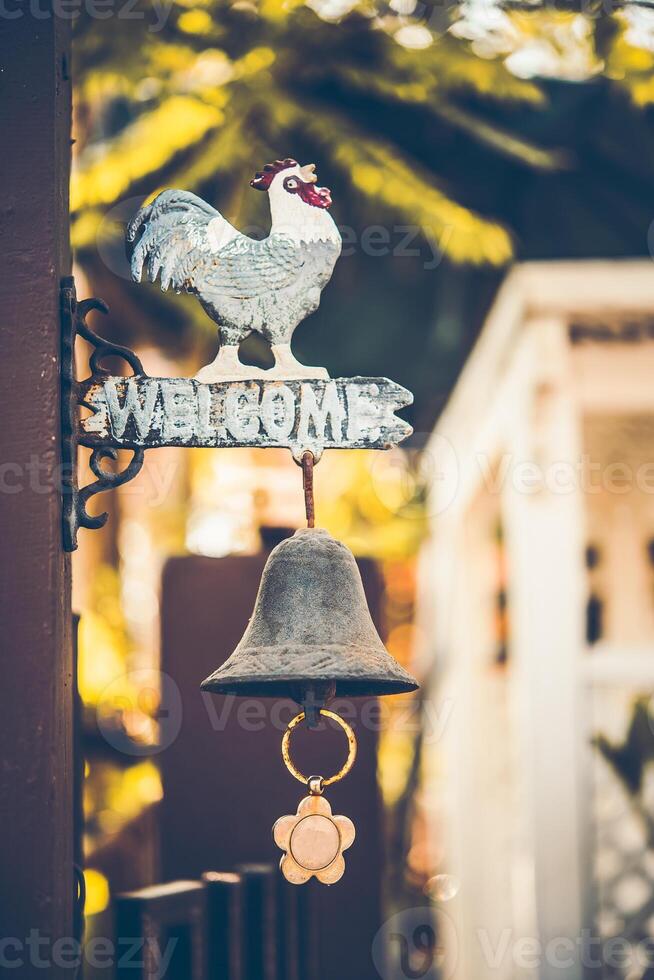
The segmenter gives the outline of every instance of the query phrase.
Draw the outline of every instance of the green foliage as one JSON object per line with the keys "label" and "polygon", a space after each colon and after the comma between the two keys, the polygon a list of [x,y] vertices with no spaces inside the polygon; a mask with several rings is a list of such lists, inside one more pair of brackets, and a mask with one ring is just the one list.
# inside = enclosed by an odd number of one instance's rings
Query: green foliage
{"label": "green foliage", "polygon": [[[266,161],[289,154],[318,162],[319,179],[334,186],[335,220],[360,228],[379,223],[416,226],[423,244],[455,264],[502,268],[520,247],[521,256],[592,254],[595,247],[620,255],[633,239],[644,242],[650,181],[645,170],[652,138],[644,107],[654,99],[654,54],[641,39],[628,8],[607,14],[600,3],[584,11],[538,7],[498,7],[484,34],[475,18],[487,5],[465,0],[458,6],[393,0],[170,0],[139,0],[130,19],[79,20],[76,41],[76,158],[72,190],[73,240],[79,261],[98,279],[106,273],[94,259],[96,243],[122,252],[120,224],[103,220],[115,203],[141,200],[170,185],[198,192],[242,227],[266,230],[267,214],[264,196],[248,192],[247,177]],[[181,318],[194,328],[211,326],[197,304],[188,304]],[[152,293],[147,300],[152,308],[163,302],[178,325],[180,306]],[[633,202],[626,200],[635,175],[646,190]],[[121,282],[103,282],[113,303],[112,289],[128,294]],[[529,76],[528,65],[565,83]]]}
{"label": "green foliage", "polygon": [[[161,31],[151,30],[159,8],[141,3],[142,20],[102,22],[84,21],[76,39],[78,118],[88,122],[79,135],[81,144],[73,185],[74,242],[82,251],[94,241],[102,211],[116,200],[173,184],[201,192],[218,177],[236,195],[233,179],[270,158],[298,147],[319,158],[322,171],[337,168],[342,184],[338,191],[367,200],[371,219],[382,210],[400,220],[416,223],[455,261],[503,265],[512,255],[511,235],[501,223],[458,200],[457,188],[439,174],[438,160],[426,161],[406,149],[404,107],[416,112],[433,133],[445,120],[472,140],[491,145],[528,166],[558,167],[559,156],[491,125],[456,101],[472,92],[491,100],[503,99],[538,107],[545,99],[537,85],[515,78],[499,60],[477,58],[466,41],[437,33],[427,48],[413,49],[396,42],[394,35],[413,20],[363,3],[339,22],[329,22],[299,2],[226,3],[221,0],[191,6],[186,0],[176,0]],[[232,202],[239,216],[250,222],[256,218],[255,203],[248,206],[240,197]],[[122,126],[112,122],[116,105],[122,107]]]}

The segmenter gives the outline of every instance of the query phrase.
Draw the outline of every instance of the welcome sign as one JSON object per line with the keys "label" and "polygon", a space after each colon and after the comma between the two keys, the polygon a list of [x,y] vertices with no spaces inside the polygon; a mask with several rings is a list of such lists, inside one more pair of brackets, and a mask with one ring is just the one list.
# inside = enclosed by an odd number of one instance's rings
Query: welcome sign
{"label": "welcome sign", "polygon": [[206,384],[187,378],[109,377],[91,379],[79,385],[80,402],[92,413],[80,420],[79,442],[91,447],[154,448],[164,446],[204,447],[287,447],[298,462],[308,449],[317,460],[325,448],[352,449],[384,449],[397,444],[411,434],[411,426],[393,413],[412,403],[412,393],[385,378],[355,378],[324,380],[248,380]]}

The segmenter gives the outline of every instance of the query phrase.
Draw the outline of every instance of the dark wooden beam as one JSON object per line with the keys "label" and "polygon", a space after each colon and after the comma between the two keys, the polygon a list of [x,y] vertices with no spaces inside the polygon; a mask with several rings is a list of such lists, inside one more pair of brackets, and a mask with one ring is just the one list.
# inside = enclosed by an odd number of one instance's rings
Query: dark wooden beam
{"label": "dark wooden beam", "polygon": [[279,936],[278,873],[275,866],[266,864],[244,864],[237,866],[237,872],[242,880],[243,894],[243,934],[245,941],[243,949],[245,964],[244,975],[247,980],[282,980],[279,976],[278,950]]}
{"label": "dark wooden beam", "polygon": [[244,980],[244,950],[246,944],[244,934],[244,920],[243,883],[240,874],[210,871],[203,874],[202,878],[207,894],[207,910],[208,980]]}
{"label": "dark wooden beam", "polygon": [[[60,350],[59,285],[70,266],[68,235],[68,191],[70,148],[70,18],[55,16],[45,1],[38,6],[38,18],[28,5],[12,5],[13,18],[4,17],[0,49],[3,81],[0,109],[2,133],[2,179],[0,183],[0,254],[2,258],[2,355],[0,359],[0,516],[1,539],[0,600],[2,675],[0,818],[3,834],[0,852],[0,918],[2,937],[14,940],[3,948],[3,956],[23,964],[14,972],[24,978],[71,977],[70,948],[55,941],[73,936],[74,882],[73,862],[72,671],[70,594],[70,564],[61,547],[59,366]],[[36,948],[34,932],[44,941]]]}
{"label": "dark wooden beam", "polygon": [[115,903],[115,934],[114,941],[117,980],[160,980],[164,976],[170,980],[208,980],[206,969],[206,889],[201,881],[176,881],[117,896]]}

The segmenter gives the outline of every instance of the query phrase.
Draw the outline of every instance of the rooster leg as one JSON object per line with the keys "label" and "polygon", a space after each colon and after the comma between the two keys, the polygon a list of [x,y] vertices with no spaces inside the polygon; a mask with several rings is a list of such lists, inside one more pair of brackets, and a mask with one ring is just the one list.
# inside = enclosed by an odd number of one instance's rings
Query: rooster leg
{"label": "rooster leg", "polygon": [[327,370],[322,367],[310,367],[299,362],[293,354],[289,343],[270,346],[275,360],[275,366],[267,372],[269,377],[277,377],[281,379],[289,379],[296,378],[300,379],[329,378]]}
{"label": "rooster leg", "polygon": [[217,357],[208,365],[202,368],[195,376],[196,380],[205,383],[257,378],[264,376],[264,371],[251,365],[242,364],[238,356],[238,345],[227,345],[223,344],[220,348]]}

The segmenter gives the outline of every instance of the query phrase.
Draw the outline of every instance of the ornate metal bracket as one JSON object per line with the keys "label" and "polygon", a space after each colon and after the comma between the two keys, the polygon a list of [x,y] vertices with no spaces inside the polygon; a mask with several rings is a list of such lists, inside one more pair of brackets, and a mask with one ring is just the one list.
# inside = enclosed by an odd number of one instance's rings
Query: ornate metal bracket
{"label": "ornate metal bracket", "polygon": [[[87,512],[87,503],[95,495],[127,483],[140,472],[144,459],[144,449],[136,446],[131,447],[133,455],[126,468],[121,470],[103,468],[103,461],[109,459],[117,461],[118,450],[111,446],[96,447],[79,432],[78,411],[80,406],[92,409],[83,399],[83,383],[77,382],[75,366],[75,337],[80,335],[94,347],[89,359],[90,381],[112,376],[101,362],[109,356],[122,358],[131,368],[133,376],[146,377],[140,359],[130,349],[109,342],[94,332],[86,323],[86,317],[93,309],[107,314],[109,308],[102,300],[94,298],[78,302],[73,277],[66,277],[61,290],[62,348],[62,477],[63,499],[63,546],[66,551],[74,551],[77,547],[77,533],[79,528],[97,529],[103,527],[109,517],[107,511],[94,517]],[[77,448],[80,444],[92,448],[89,465],[97,480],[82,488],[78,487],[77,464]]]}
{"label": "ornate metal bracket", "polygon": [[[98,529],[106,523],[107,513],[92,517],[86,507],[92,496],[128,483],[140,472],[146,449],[168,446],[218,448],[240,446],[289,448],[296,462],[305,466],[305,489],[308,494],[307,453],[316,463],[325,448],[389,449],[411,434],[411,426],[394,414],[396,410],[412,403],[412,394],[386,378],[306,378],[255,377],[204,383],[192,378],[156,378],[147,376],[139,359],[130,349],[106,341],[88,326],[85,319],[91,311],[108,312],[105,303],[97,298],[78,302],[72,277],[65,280],[62,289],[62,380],[63,530],[65,550],[76,550],[78,528]],[[74,348],[77,334],[94,347],[89,359],[90,375],[80,382],[76,379]],[[91,448],[90,467],[97,480],[80,489],[77,482],[77,445]],[[103,363],[109,357],[123,359],[131,373],[114,377]],[[132,458],[124,469],[106,468],[105,460],[117,460],[119,448],[131,450]],[[80,407],[90,413],[80,418]]]}

